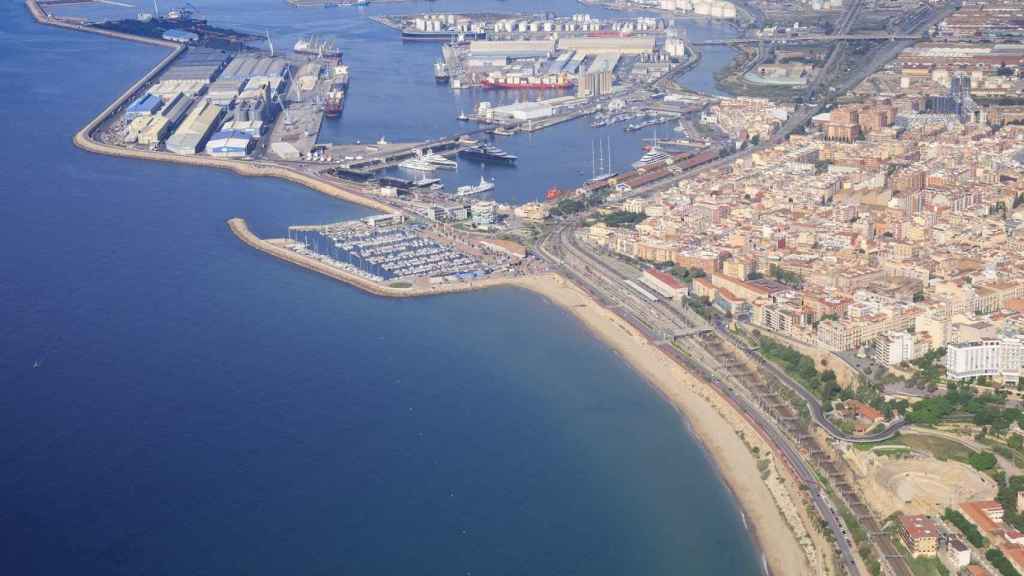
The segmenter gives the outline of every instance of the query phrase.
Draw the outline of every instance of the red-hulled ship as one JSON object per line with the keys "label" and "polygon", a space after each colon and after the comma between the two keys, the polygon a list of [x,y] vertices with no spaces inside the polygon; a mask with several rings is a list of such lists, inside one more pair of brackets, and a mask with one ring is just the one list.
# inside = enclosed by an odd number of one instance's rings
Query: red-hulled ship
{"label": "red-hulled ship", "polygon": [[541,77],[531,76],[508,75],[504,76],[498,75],[494,75],[482,80],[481,84],[486,87],[495,88],[518,89],[564,89],[573,87],[574,83],[572,79],[565,75],[550,75]]}
{"label": "red-hulled ship", "polygon": [[345,93],[344,90],[332,88],[327,94],[324,103],[324,113],[329,118],[337,118],[341,113],[343,106]]}

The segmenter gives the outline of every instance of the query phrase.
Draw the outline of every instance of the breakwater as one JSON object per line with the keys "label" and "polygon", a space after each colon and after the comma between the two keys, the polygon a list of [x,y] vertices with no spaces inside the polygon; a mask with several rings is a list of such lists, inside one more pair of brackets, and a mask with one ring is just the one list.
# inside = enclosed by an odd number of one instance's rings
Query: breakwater
{"label": "breakwater", "polygon": [[183,45],[163,39],[141,36],[103,29],[71,22],[51,15],[40,6],[36,0],[25,0],[26,7],[37,22],[43,24],[77,31],[97,34],[119,39],[177,49],[184,49]]}

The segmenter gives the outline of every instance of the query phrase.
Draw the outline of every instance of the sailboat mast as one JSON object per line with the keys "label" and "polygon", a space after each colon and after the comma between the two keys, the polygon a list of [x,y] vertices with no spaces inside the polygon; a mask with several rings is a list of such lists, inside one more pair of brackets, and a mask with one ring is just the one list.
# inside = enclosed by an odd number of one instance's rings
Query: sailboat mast
{"label": "sailboat mast", "polygon": [[605,173],[610,174],[612,173],[612,145],[611,140],[609,135],[608,140],[608,165]]}
{"label": "sailboat mast", "polygon": [[596,149],[594,141],[592,139],[592,179],[595,178],[597,174],[596,169]]}

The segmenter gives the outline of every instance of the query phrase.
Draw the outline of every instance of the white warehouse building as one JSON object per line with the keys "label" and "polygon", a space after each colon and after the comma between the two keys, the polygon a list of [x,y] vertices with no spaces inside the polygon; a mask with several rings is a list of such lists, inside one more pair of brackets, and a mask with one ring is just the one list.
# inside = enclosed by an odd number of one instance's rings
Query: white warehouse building
{"label": "white warehouse building", "polygon": [[252,136],[246,132],[238,131],[228,130],[215,133],[208,142],[205,149],[207,153],[213,156],[232,158],[239,158],[247,156],[251,152],[254,142]]}

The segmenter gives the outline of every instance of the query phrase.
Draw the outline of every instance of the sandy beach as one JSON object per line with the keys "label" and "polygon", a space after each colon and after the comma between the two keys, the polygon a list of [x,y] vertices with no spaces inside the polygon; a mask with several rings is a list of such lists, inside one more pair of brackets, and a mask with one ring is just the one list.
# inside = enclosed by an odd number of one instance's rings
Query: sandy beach
{"label": "sandy beach", "polygon": [[[615,350],[653,385],[681,413],[716,464],[723,478],[736,497],[754,528],[756,540],[765,556],[773,574],[789,576],[819,574],[808,565],[803,547],[794,535],[766,483],[761,479],[756,460],[747,444],[760,445],[763,454],[767,447],[741,416],[712,390],[652,345],[613,312],[601,307],[583,292],[559,276],[552,274],[508,280],[505,284],[524,288],[539,294],[570,312],[599,338]],[[737,433],[738,429],[744,432],[743,439]]]}

